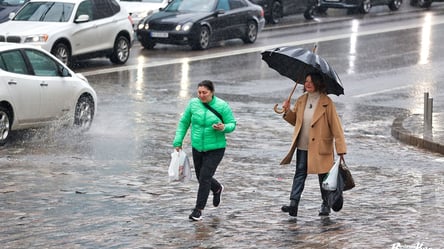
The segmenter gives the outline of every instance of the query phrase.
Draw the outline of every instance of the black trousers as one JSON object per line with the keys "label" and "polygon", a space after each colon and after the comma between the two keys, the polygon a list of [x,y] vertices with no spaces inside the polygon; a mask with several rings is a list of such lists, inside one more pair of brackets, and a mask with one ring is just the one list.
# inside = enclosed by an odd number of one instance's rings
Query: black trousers
{"label": "black trousers", "polygon": [[221,184],[213,177],[219,164],[224,156],[225,148],[208,151],[204,152],[200,152],[193,148],[192,151],[194,165],[196,176],[199,182],[196,204],[195,208],[199,209],[201,210],[205,208],[210,191],[210,189],[213,193],[218,191],[221,187]]}
{"label": "black trousers", "polygon": [[[303,150],[297,150],[296,155],[296,169],[293,181],[292,188],[290,196],[290,200],[295,202],[297,206],[298,204],[305,186],[305,181],[307,177],[307,166],[308,152]],[[327,174],[318,174],[319,183],[322,199],[324,205],[328,206],[328,202],[327,197],[328,192],[322,188],[322,182],[324,178]]]}

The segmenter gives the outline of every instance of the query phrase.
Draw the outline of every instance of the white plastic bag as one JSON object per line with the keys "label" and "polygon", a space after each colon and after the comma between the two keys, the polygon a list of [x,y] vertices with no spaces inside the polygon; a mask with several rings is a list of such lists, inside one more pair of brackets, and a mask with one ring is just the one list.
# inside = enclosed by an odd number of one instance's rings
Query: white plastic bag
{"label": "white plastic bag", "polygon": [[340,162],[340,159],[338,159],[334,164],[327,175],[324,179],[322,183],[322,188],[329,191],[335,191],[337,187],[338,175],[339,166]]}
{"label": "white plastic bag", "polygon": [[169,180],[170,182],[175,181],[179,181],[183,182],[187,181],[191,179],[191,170],[190,163],[188,157],[184,151],[182,150],[178,151],[174,150],[171,154],[171,159],[170,164],[168,170]]}

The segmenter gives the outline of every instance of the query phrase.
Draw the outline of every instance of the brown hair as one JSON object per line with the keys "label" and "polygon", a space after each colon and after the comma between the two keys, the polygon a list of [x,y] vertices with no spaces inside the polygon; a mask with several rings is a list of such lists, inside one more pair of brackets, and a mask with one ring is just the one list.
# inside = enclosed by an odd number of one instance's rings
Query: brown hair
{"label": "brown hair", "polygon": [[[310,72],[306,74],[305,78],[306,80],[307,76],[311,76],[311,79],[315,87],[316,91],[326,94],[326,86],[324,82],[325,79],[324,78],[320,73],[316,72]],[[305,89],[304,90],[305,92]]]}

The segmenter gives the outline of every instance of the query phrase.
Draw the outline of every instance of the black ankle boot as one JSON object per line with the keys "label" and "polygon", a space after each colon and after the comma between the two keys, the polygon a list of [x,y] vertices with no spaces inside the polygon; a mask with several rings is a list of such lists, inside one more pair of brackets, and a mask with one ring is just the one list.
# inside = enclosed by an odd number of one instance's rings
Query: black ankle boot
{"label": "black ankle boot", "polygon": [[281,209],[284,212],[289,213],[290,216],[297,216],[298,208],[298,202],[294,200],[291,200],[290,205],[287,206],[287,205],[282,206]]}

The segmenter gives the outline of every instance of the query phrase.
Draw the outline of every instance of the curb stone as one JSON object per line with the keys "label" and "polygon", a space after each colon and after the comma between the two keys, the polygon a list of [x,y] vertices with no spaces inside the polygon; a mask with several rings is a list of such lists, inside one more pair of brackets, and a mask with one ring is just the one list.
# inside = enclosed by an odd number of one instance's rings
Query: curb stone
{"label": "curb stone", "polygon": [[414,133],[404,128],[403,123],[406,119],[414,115],[410,114],[405,114],[398,117],[393,121],[391,132],[391,135],[400,141],[404,143],[424,149],[433,152],[439,153],[444,155],[444,145],[434,141],[416,136]]}

